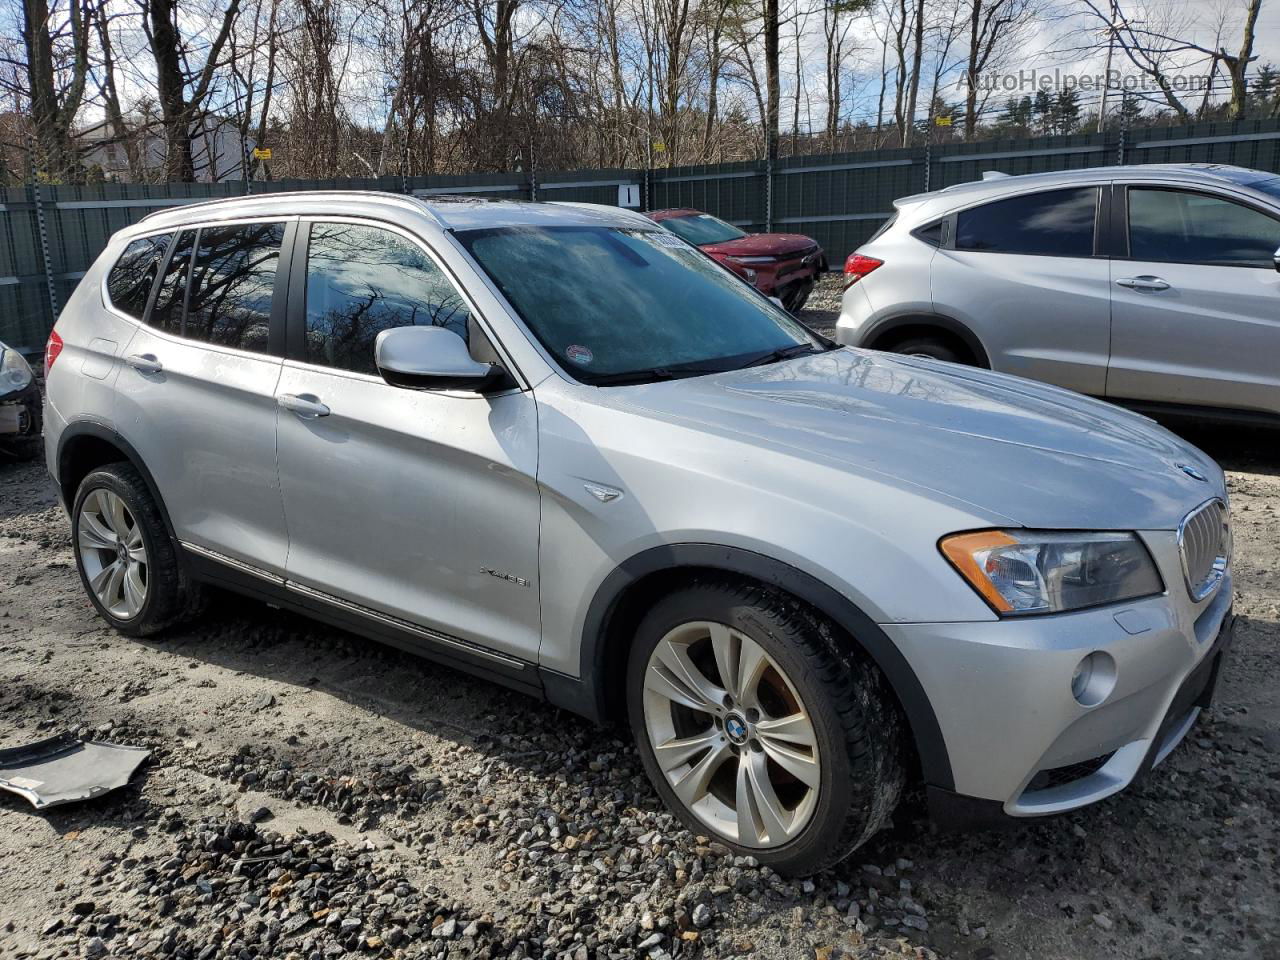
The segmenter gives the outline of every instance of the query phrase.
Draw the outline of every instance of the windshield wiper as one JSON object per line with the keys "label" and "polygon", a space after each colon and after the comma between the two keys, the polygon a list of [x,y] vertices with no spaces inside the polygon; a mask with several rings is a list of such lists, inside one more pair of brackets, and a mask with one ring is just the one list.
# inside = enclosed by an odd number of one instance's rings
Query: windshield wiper
{"label": "windshield wiper", "polygon": [[778,362],[795,357],[812,353],[825,352],[824,348],[818,344],[806,343],[802,343],[770,351],[754,358],[742,365],[742,368],[759,366]]}
{"label": "windshield wiper", "polygon": [[725,367],[708,367],[704,366],[690,367],[681,367],[673,368],[659,367],[595,376],[586,382],[591,386],[635,384],[669,380],[725,372]]}

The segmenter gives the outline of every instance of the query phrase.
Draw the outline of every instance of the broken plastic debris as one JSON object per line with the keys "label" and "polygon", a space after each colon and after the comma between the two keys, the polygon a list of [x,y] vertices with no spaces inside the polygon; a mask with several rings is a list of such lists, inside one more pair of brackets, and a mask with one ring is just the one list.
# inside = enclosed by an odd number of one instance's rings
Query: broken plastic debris
{"label": "broken plastic debris", "polygon": [[151,752],[145,749],[99,742],[83,742],[68,732],[32,744],[0,750],[0,788],[27,798],[37,810],[93,798],[125,785]]}

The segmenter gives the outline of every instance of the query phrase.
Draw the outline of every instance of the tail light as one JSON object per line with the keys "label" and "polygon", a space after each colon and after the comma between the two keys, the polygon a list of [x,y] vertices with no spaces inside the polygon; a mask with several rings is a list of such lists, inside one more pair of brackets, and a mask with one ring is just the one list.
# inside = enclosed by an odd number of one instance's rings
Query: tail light
{"label": "tail light", "polygon": [[55,330],[51,332],[47,341],[44,360],[44,375],[47,380],[50,371],[54,363],[62,351],[64,344],[62,339],[59,334]]}
{"label": "tail light", "polygon": [[844,266],[845,281],[843,285],[846,289],[854,283],[866,276],[882,265],[884,261],[857,253],[849,254]]}

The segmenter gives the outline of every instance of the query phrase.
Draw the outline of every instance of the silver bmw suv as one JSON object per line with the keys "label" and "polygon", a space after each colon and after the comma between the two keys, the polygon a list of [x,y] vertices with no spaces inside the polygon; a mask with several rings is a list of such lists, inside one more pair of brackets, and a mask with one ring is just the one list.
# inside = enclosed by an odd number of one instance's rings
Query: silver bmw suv
{"label": "silver bmw suv", "polygon": [[835,335],[838,342],[971,364],[1045,381],[1151,412],[1166,411],[1280,424],[1280,175],[1222,165],[1139,165],[986,179],[898,200],[893,218],[845,263],[846,288]]}
{"label": "silver bmw suv", "polygon": [[1050,386],[932,361],[836,347],[685,243],[642,216],[599,206],[415,200],[393,195],[308,193],[218,201],[155,214],[117,234],[70,299],[47,345],[47,462],[69,511],[80,577],[97,612],[124,635],[148,635],[192,614],[209,584],[268,601],[493,679],[592,718],[628,723],[658,793],[691,828],[787,872],[813,871],[846,855],[886,823],[908,778],[923,780],[940,815],[1026,817],[1069,810],[1118,792],[1173,750],[1209,701],[1232,624],[1225,477],[1212,460],[1143,417]]}

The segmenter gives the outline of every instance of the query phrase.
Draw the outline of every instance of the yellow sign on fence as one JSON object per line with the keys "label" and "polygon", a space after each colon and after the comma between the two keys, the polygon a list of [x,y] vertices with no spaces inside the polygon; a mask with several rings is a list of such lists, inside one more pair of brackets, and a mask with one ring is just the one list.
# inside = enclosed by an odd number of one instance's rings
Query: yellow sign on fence
{"label": "yellow sign on fence", "polygon": [[952,116],[935,116],[935,125],[940,126],[952,126]]}
{"label": "yellow sign on fence", "polygon": [[253,158],[257,160],[270,160],[272,157],[272,148],[254,148],[252,152]]}

